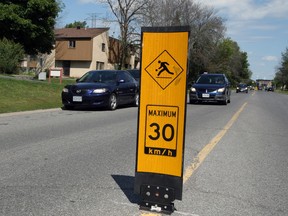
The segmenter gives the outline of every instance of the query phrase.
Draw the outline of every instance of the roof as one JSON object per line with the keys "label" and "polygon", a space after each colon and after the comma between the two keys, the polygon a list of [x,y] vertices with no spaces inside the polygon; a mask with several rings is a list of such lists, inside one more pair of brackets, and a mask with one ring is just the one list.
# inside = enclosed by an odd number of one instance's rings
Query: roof
{"label": "roof", "polygon": [[109,28],[63,28],[61,29],[56,29],[55,32],[55,38],[58,39],[63,38],[61,39],[68,38],[93,38],[109,30]]}

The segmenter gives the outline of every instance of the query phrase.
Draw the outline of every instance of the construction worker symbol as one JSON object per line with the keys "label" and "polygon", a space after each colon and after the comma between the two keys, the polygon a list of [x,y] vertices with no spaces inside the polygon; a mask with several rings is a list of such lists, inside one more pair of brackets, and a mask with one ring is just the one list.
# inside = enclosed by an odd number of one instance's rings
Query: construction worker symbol
{"label": "construction worker symbol", "polygon": [[145,66],[145,70],[153,79],[163,90],[173,82],[183,71],[183,69],[179,64],[167,50],[164,50],[161,54],[156,57],[146,68]]}

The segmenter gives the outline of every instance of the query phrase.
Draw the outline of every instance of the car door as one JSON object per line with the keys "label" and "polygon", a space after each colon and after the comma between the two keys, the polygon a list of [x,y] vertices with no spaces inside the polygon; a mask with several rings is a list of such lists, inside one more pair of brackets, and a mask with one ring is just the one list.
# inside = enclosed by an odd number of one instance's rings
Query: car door
{"label": "car door", "polygon": [[136,84],[133,79],[128,73],[129,72],[121,71],[118,74],[118,103],[125,104],[130,103],[134,100],[135,92],[137,92],[137,88]]}

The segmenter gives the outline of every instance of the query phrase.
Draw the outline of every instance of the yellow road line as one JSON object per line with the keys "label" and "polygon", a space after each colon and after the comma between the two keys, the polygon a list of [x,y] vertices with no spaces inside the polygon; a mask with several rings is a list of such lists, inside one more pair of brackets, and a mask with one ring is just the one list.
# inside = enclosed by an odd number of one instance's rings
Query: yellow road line
{"label": "yellow road line", "polygon": [[[209,154],[217,144],[230,128],[233,124],[238,118],[240,114],[244,109],[247,104],[247,102],[241,106],[241,107],[232,117],[229,121],[219,133],[202,149],[198,154],[191,165],[186,168],[183,178],[183,183],[185,183],[192,175],[202,163]],[[158,216],[162,214],[154,213],[142,213],[141,216]]]}
{"label": "yellow road line", "polygon": [[202,163],[209,154],[214,148],[217,144],[230,128],[237,119],[244,108],[247,104],[247,102],[246,101],[241,107],[232,117],[229,121],[219,133],[202,149],[198,154],[194,160],[194,162],[187,167],[184,173],[183,179],[183,183],[184,183],[191,177],[194,172]]}

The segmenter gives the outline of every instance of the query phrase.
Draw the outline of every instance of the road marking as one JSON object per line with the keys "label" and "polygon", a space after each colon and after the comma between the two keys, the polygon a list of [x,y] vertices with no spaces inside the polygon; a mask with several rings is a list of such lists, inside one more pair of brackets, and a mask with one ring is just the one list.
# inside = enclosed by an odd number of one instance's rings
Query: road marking
{"label": "road marking", "polygon": [[[244,109],[247,104],[247,102],[245,102],[240,108],[232,117],[229,121],[217,135],[200,151],[194,160],[191,165],[186,168],[183,178],[183,183],[185,183],[193,174],[202,163],[205,159],[218,143],[226,133],[231,127],[238,118],[240,114]],[[162,214],[154,213],[142,213],[141,216],[158,216]],[[185,215],[187,215],[184,213],[179,213]],[[196,215],[192,214],[194,216],[198,216]],[[174,212],[177,213],[177,211]],[[186,214],[189,215],[191,214]]]}
{"label": "road marking", "polygon": [[219,133],[202,149],[195,158],[192,163],[192,164],[187,167],[184,173],[183,179],[183,183],[185,183],[193,174],[202,163],[205,159],[218,143],[226,133],[231,127],[238,118],[240,114],[243,110],[244,108],[247,104],[247,102],[241,106],[241,107],[232,117],[229,121]]}

